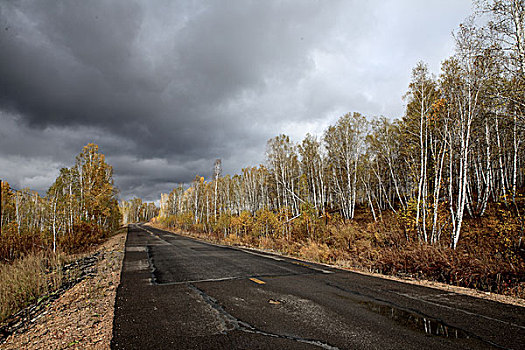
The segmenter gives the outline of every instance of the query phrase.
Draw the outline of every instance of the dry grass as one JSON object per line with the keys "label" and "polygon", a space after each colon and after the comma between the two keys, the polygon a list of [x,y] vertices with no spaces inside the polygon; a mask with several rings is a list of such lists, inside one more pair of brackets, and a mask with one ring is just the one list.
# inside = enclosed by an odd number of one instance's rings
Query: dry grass
{"label": "dry grass", "polygon": [[[55,254],[48,251],[40,251],[27,253],[21,257],[11,262],[0,264],[0,323],[10,316],[27,306],[36,302],[54,292],[70,281],[74,281],[80,272],[76,269],[71,269],[64,273],[62,267],[66,264],[76,260],[95,250],[95,244],[101,241],[100,234],[97,232],[93,239],[86,241],[86,237],[80,244],[72,244],[78,241],[72,241],[67,251],[77,253],[75,254],[66,254],[62,252]],[[127,229],[121,228],[115,232],[111,236],[124,233]]]}
{"label": "dry grass", "polygon": [[37,300],[48,293],[57,289],[61,284],[63,279],[61,266],[63,261],[61,257],[40,252],[38,253],[30,254],[9,264],[0,265],[0,322],[12,314]]}
{"label": "dry grass", "polygon": [[237,245],[241,245],[242,243],[241,239],[237,235],[231,234],[224,238],[221,243],[234,246]]}
{"label": "dry grass", "polygon": [[308,260],[318,262],[328,262],[331,252],[330,248],[324,243],[320,244],[316,242],[312,241],[308,241],[299,249],[298,256],[302,257]]}
{"label": "dry grass", "polygon": [[1,344],[0,348],[5,350],[70,349],[110,349],[110,342],[112,337],[115,295],[120,279],[120,275],[126,237],[126,232],[112,237],[106,242],[97,248],[97,261],[95,267],[96,273],[90,276],[66,291],[52,303],[48,304],[43,312],[33,319],[27,328],[16,332],[7,338],[5,343]]}

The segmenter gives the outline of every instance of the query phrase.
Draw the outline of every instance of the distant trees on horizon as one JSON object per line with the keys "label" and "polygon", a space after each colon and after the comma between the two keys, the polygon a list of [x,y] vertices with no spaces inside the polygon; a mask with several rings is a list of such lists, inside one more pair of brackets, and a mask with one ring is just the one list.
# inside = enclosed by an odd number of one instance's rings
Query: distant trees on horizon
{"label": "distant trees on horizon", "polygon": [[148,222],[159,214],[159,209],[154,203],[150,202],[144,202],[139,198],[135,198],[125,201],[121,201],[119,204],[119,209],[121,213],[122,217],[122,223],[125,225],[131,223]]}

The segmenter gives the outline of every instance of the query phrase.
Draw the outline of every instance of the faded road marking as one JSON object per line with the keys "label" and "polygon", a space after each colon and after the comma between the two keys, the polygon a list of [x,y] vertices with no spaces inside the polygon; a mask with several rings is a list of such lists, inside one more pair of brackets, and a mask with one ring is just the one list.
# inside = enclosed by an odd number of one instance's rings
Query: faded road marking
{"label": "faded road marking", "polygon": [[142,271],[147,270],[151,267],[149,267],[149,263],[147,259],[142,259],[144,260],[131,261],[127,262],[124,266],[124,270],[127,271]]}
{"label": "faded road marking", "polygon": [[292,261],[290,262],[296,265],[302,266],[315,271],[321,272],[325,274],[331,274],[335,272],[331,271],[330,271],[318,268],[312,266],[307,264],[300,261]]}
{"label": "faded road marking", "polygon": [[256,253],[247,249],[242,249],[242,248],[238,250],[240,250],[247,253],[258,256],[271,259],[278,261],[283,261],[283,259],[282,258],[270,255],[268,255]]}
{"label": "faded road marking", "polygon": [[146,252],[146,247],[144,246],[129,246],[131,247],[126,247],[126,251],[129,252]]}
{"label": "faded road marking", "polygon": [[157,235],[151,231],[141,226],[137,226],[141,229],[149,233],[149,234],[157,239],[163,243],[155,244],[149,244],[152,245],[171,245],[170,243],[161,238]]}
{"label": "faded road marking", "polygon": [[[287,261],[294,264],[308,268],[315,271],[321,272],[325,274],[331,274],[335,272],[327,270],[326,270],[319,268],[314,267],[309,265],[302,262],[292,261]],[[237,248],[240,250],[247,253],[258,256],[271,259],[278,261],[285,261],[284,259],[276,256],[270,255],[260,254],[247,249]]]}

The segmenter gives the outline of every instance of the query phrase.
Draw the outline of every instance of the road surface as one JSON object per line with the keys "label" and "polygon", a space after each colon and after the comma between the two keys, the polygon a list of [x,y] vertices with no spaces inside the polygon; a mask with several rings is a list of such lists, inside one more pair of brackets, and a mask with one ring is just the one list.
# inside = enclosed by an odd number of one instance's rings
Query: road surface
{"label": "road surface", "polygon": [[359,274],[256,251],[209,244],[146,226],[134,225],[129,229],[121,279],[117,292],[112,345],[113,349],[387,349],[525,349],[525,308],[503,304],[448,292]]}

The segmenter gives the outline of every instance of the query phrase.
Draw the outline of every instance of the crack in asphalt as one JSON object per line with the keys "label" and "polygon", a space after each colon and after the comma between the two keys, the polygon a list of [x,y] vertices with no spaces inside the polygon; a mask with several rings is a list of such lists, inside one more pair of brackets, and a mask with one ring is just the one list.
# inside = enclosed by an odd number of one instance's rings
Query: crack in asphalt
{"label": "crack in asphalt", "polygon": [[146,250],[148,261],[149,264],[151,277],[150,276],[151,284],[154,284],[152,285],[158,284],[156,273],[157,270],[153,262],[153,258],[151,252],[151,248],[148,244],[148,246],[146,246]]}
{"label": "crack in asphalt", "polygon": [[271,333],[261,330],[235,317],[226,311],[219,303],[216,299],[210,296],[202,290],[190,283],[187,283],[187,286],[196,293],[221,316],[220,320],[226,331],[222,332],[225,334],[230,331],[239,330],[243,332],[278,338],[285,339],[317,346],[324,349],[331,350],[339,350],[339,348],[328,344],[318,340],[304,338],[290,335],[286,335]]}
{"label": "crack in asphalt", "polygon": [[[243,280],[251,278],[272,278],[281,277],[304,276],[308,276],[319,275],[319,272],[313,272],[311,273],[293,273],[285,274],[287,273],[277,274],[267,274],[247,275],[235,276],[218,278],[214,278],[194,280],[184,280],[173,282],[165,282],[159,281],[156,276],[152,284],[160,286],[180,285],[184,285],[192,283],[213,282],[232,281],[239,280]],[[153,264],[153,259],[151,259],[150,263]]]}

